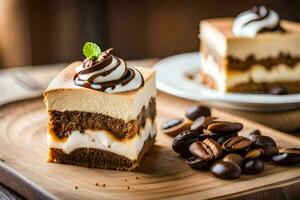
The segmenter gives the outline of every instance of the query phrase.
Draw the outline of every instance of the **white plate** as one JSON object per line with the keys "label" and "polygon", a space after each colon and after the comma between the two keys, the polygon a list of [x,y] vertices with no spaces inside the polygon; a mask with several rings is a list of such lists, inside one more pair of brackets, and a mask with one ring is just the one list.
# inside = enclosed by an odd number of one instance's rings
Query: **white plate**
{"label": "white plate", "polygon": [[293,109],[300,106],[300,94],[280,95],[258,94],[228,93],[222,93],[215,90],[211,89],[200,83],[187,78],[186,74],[194,74],[198,72],[200,67],[200,56],[199,52],[190,52],[192,53],[187,53],[176,55],[160,60],[155,66],[157,73],[157,85],[158,89],[164,92],[180,97],[193,100],[209,102],[215,106],[220,106],[244,110],[267,111],[273,111]]}

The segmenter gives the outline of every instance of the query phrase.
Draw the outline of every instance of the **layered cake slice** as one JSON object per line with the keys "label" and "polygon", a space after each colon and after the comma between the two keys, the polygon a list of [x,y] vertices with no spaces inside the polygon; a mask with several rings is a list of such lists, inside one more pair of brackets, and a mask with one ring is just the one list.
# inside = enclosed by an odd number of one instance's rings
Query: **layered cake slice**
{"label": "layered cake slice", "polygon": [[49,162],[70,164],[109,169],[128,170],[132,170],[139,166],[140,160],[153,144],[156,136],[156,125],[155,121],[156,113],[156,98],[155,72],[151,69],[136,67],[129,67],[124,60],[115,56],[111,53],[112,49],[100,53],[100,48],[96,45],[92,43],[87,43],[84,47],[84,53],[88,59],[82,62],[74,62],[57,75],[52,81],[44,93],[44,100],[46,104],[49,117],[48,124],[48,128],[47,141],[49,149],[49,154],[48,158]]}
{"label": "layered cake slice", "polygon": [[204,20],[200,22],[200,36],[201,42],[200,46],[201,56],[201,80],[210,87],[222,92],[267,92],[275,88],[282,88],[277,90],[279,94],[300,92],[300,28],[300,24],[292,22],[281,20],[276,12],[263,6],[259,6],[242,13],[235,18],[224,18]]}

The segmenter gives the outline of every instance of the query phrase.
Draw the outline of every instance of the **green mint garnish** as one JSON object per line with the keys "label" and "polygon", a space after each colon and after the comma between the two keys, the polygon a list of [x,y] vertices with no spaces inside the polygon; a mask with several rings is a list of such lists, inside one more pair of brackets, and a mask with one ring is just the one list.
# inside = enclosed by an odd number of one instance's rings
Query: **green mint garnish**
{"label": "green mint garnish", "polygon": [[87,58],[93,60],[97,60],[99,58],[101,51],[100,47],[96,44],[92,42],[86,42],[83,47],[83,53],[86,57]]}

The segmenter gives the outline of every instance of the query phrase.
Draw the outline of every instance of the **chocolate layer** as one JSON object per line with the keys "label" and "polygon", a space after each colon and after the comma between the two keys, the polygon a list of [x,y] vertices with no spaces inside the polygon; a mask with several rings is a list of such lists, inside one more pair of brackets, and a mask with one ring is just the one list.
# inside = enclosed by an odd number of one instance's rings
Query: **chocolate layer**
{"label": "chocolate layer", "polygon": [[280,86],[286,89],[290,94],[293,93],[300,93],[300,89],[299,84],[300,86],[300,81],[296,81],[298,82],[283,82],[265,83],[254,83],[252,82],[239,84],[235,86],[228,88],[228,92],[258,92],[267,93],[271,88],[277,86],[275,87]]}
{"label": "chocolate layer", "polygon": [[264,66],[265,68],[270,69],[274,66],[279,64],[283,64],[287,66],[292,68],[293,67],[299,62],[300,62],[300,56],[298,57],[291,56],[290,54],[281,52],[277,57],[271,57],[260,59],[256,59],[254,55],[252,54],[248,56],[245,60],[241,60],[232,56],[228,56],[227,58],[228,64],[228,68],[236,70],[245,71],[249,70],[250,67],[257,64],[260,65]]}
{"label": "chocolate layer", "polygon": [[136,120],[132,120],[126,123],[123,119],[114,118],[107,115],[95,113],[88,112],[74,111],[67,111],[63,112],[57,111],[49,111],[49,118],[48,127],[51,133],[57,137],[61,139],[68,137],[71,132],[75,130],[80,130],[84,135],[84,130],[88,129],[91,130],[104,130],[108,131],[118,138],[129,138],[139,133],[140,128],[144,128],[147,118],[151,119],[153,123],[156,115],[156,104],[155,99],[156,98],[152,97],[147,108],[144,106],[141,111]]}
{"label": "chocolate layer", "polygon": [[[288,93],[300,93],[300,89],[299,84],[300,86],[300,81],[296,82],[282,82],[262,83],[255,83],[253,81],[246,83],[242,83],[232,87],[227,88],[227,92],[231,92],[250,93],[259,93],[257,92],[265,93],[275,86],[281,86],[287,89]],[[217,89],[217,85],[214,79],[203,73],[200,73],[202,83],[203,83],[209,87],[215,89]]]}
{"label": "chocolate layer", "polygon": [[97,149],[89,148],[80,148],[76,149],[69,154],[64,153],[61,149],[51,148],[49,150],[49,162],[65,164],[79,165],[81,166],[98,168],[107,169],[113,169],[130,171],[138,167],[143,156],[151,147],[155,141],[155,137],[151,138],[149,137],[144,143],[144,145],[138,156],[138,160],[132,160],[120,155],[107,151]]}
{"label": "chocolate layer", "polygon": [[214,59],[218,66],[222,69],[225,67],[229,69],[240,71],[246,71],[250,69],[252,65],[261,65],[268,69],[270,69],[274,66],[278,65],[279,64],[283,64],[287,66],[292,68],[293,67],[298,63],[300,62],[300,56],[293,56],[288,53],[281,52],[280,54],[275,57],[271,57],[260,59],[255,58],[255,55],[253,54],[248,55],[246,59],[242,60],[233,56],[229,55],[225,58],[222,56],[220,56],[213,46],[211,46],[205,42],[201,41],[201,52],[205,58],[209,55],[211,55]]}

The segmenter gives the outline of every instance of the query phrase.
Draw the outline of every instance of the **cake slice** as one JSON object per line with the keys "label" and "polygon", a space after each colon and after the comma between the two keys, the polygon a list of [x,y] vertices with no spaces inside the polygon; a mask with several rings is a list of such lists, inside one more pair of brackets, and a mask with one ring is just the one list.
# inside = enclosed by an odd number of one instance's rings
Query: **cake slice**
{"label": "cake slice", "polygon": [[221,18],[204,20],[200,22],[200,32],[201,70],[200,75],[203,82],[210,87],[222,92],[268,92],[277,87],[281,88],[281,93],[295,93],[300,92],[300,27],[298,23],[281,20],[276,12],[263,6],[255,7],[251,10],[243,12],[236,18]]}
{"label": "cake slice", "polygon": [[156,134],[156,125],[155,121],[156,113],[156,97],[155,72],[151,69],[136,67],[128,67],[125,61],[111,54],[111,49],[94,57],[90,56],[83,62],[74,62],[67,67],[54,78],[44,93],[44,98],[49,116],[48,127],[47,141],[49,149],[48,161],[50,162],[70,164],[107,169],[132,170],[139,166],[141,159],[154,143]]}

